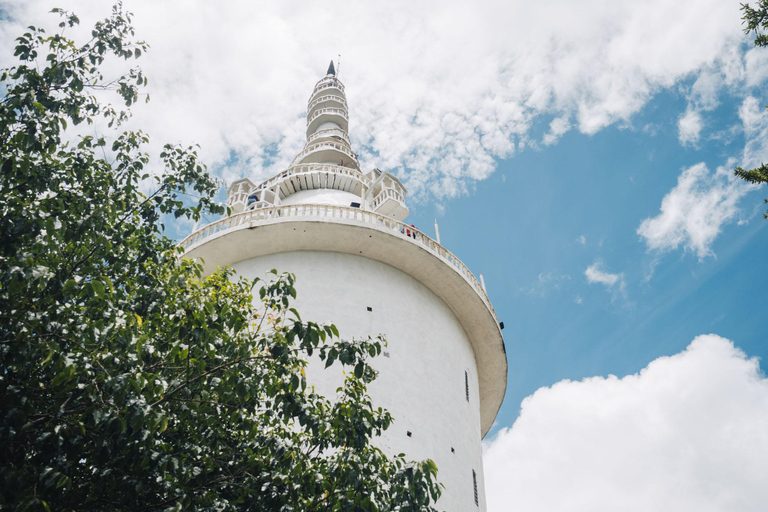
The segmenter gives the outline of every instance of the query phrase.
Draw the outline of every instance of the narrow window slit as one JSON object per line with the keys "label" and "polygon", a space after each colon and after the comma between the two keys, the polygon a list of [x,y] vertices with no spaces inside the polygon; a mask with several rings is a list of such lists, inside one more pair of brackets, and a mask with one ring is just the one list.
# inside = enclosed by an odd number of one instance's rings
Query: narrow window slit
{"label": "narrow window slit", "polygon": [[466,399],[469,403],[470,396],[469,398],[469,386],[468,373],[469,372],[465,371],[465,393]]}

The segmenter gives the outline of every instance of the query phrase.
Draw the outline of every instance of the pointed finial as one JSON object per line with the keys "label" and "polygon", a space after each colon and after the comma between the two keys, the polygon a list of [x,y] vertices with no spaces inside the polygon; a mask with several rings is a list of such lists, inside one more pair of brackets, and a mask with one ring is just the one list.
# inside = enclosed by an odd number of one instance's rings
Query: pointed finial
{"label": "pointed finial", "polygon": [[336,75],[336,72],[333,61],[331,59],[331,61],[328,68],[327,75]]}

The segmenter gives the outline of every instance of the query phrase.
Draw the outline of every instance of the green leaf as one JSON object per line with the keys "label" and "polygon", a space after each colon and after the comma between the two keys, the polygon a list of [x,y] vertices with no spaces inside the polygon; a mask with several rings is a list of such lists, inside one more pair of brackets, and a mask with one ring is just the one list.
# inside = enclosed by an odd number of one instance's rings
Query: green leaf
{"label": "green leaf", "polygon": [[104,298],[105,296],[105,288],[104,284],[100,281],[99,280],[95,280],[91,282],[91,284],[92,288],[96,296],[100,298]]}
{"label": "green leaf", "polygon": [[158,429],[158,433],[162,433],[167,429],[168,425],[168,420],[167,416],[162,416],[160,419]]}

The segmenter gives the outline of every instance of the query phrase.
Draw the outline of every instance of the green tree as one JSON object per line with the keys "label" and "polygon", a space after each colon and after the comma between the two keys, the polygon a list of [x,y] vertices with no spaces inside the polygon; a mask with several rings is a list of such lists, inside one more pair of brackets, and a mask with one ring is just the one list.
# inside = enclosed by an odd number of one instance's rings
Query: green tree
{"label": "green tree", "polygon": [[[753,8],[748,4],[742,4],[741,9],[743,13],[742,20],[746,26],[744,30],[746,34],[755,34],[754,46],[759,47],[768,47],[768,34],[765,33],[768,29],[768,0],[759,0],[757,8]],[[768,183],[768,166],[764,163],[758,167],[748,170],[738,167],[735,170],[735,175],[751,183],[757,184]],[[763,215],[764,219],[768,219],[768,212]],[[768,204],[768,199],[764,199],[764,203]]]}
{"label": "green tree", "polygon": [[[98,101],[99,90],[115,90],[127,108],[138,99],[146,80],[137,67],[115,80],[105,80],[99,69],[106,58],[137,59],[148,46],[135,40],[129,17],[118,4],[108,18],[94,26],[89,42],[77,44],[62,33],[79,22],[75,15],[58,9],[60,32],[50,35],[35,26],[16,40],[19,65],[3,72],[0,121],[0,510],[429,510],[440,493],[434,462],[407,462],[403,455],[388,457],[370,442],[393,422],[388,412],[373,406],[365,388],[377,377],[368,360],[380,353],[383,339],[342,340],[335,326],[304,322],[290,304],[296,295],[293,275],[276,275],[252,282],[240,281],[228,268],[204,277],[200,265],[181,258],[182,251],[164,234],[164,216],[199,219],[203,213],[220,214],[225,211],[214,199],[220,184],[207,174],[194,149],[167,145],[160,156],[165,172],[153,178],[148,172],[147,136],[139,131],[116,131],[128,114]],[[349,369],[334,401],[317,395],[304,377],[307,357],[319,357],[327,367],[339,364]],[[92,123],[101,116],[115,127],[111,137],[73,136],[66,126]],[[154,180],[153,193],[144,193],[147,181]],[[190,204],[188,193],[200,198]]]}

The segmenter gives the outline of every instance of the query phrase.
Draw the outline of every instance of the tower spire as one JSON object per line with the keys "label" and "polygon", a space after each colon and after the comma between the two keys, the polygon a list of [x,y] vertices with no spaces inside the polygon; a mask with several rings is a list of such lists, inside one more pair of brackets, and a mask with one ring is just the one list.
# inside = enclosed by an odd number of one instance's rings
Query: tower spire
{"label": "tower spire", "polygon": [[307,117],[307,142],[304,149],[294,160],[292,165],[315,163],[329,164],[359,170],[359,163],[356,155],[351,148],[348,134],[349,126],[349,117],[344,89],[344,85],[339,81],[337,64],[331,59],[326,75],[317,82],[308,102]]}

